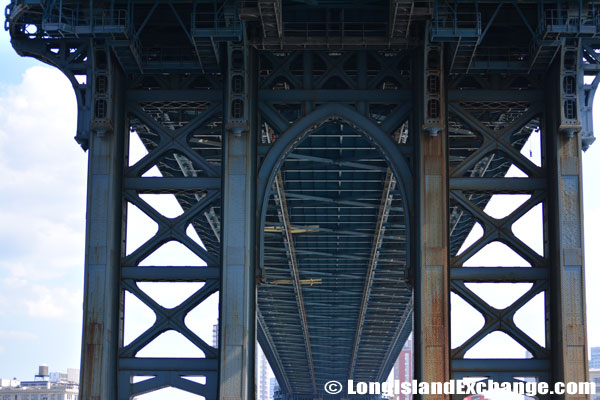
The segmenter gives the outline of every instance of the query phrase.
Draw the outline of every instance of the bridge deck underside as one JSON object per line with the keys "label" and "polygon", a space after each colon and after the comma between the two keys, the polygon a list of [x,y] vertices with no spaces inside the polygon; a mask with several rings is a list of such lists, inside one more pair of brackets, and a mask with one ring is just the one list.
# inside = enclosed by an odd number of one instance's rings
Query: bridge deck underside
{"label": "bridge deck underside", "polygon": [[[353,375],[355,379],[374,380],[381,378],[390,351],[394,346],[394,340],[401,334],[405,340],[411,328],[406,322],[412,308],[412,290],[407,282],[406,243],[403,202],[396,189],[389,190],[394,183],[385,161],[377,149],[349,126],[330,121],[314,131],[288,156],[281,170],[285,196],[303,297],[317,389],[330,379],[347,380],[354,361]],[[312,377],[302,327],[302,320],[295,298],[289,248],[284,239],[280,207],[272,193],[265,223],[265,281],[259,287],[258,306],[283,368],[294,394],[313,393]],[[358,324],[364,290],[367,283],[370,288],[361,336],[357,339]],[[369,283],[366,279],[370,263],[374,263],[374,275]],[[358,339],[358,351],[353,361],[354,341]],[[380,243],[373,244],[378,234],[382,236]]]}

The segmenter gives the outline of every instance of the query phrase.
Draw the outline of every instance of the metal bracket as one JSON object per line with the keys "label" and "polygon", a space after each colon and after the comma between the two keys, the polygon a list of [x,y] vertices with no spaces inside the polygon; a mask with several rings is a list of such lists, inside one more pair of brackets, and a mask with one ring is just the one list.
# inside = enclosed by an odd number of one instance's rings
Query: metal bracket
{"label": "metal bracket", "polygon": [[443,44],[435,44],[426,39],[424,53],[424,67],[425,65],[423,94],[425,115],[424,120],[423,129],[428,132],[430,136],[437,136],[439,132],[444,129],[444,122],[442,106],[443,105],[442,96],[443,74]]}
{"label": "metal bracket", "polygon": [[91,54],[93,66],[92,99],[93,103],[92,114],[90,125],[90,130],[94,131],[101,136],[105,134],[113,132],[113,107],[111,107],[113,95],[113,89],[111,83],[112,67],[110,47],[103,43],[98,43],[93,45]]}
{"label": "metal bracket", "polygon": [[248,60],[248,50],[243,43],[229,43],[227,47],[228,66],[227,67],[227,85],[226,89],[229,94],[229,101],[225,104],[226,116],[225,130],[237,136],[249,131],[249,122],[248,85],[249,81]]}
{"label": "metal bracket", "polygon": [[580,39],[562,39],[561,57],[560,64],[560,102],[561,106],[559,131],[564,134],[569,138],[571,138],[581,131],[582,127],[580,120],[580,112],[578,102],[578,66],[580,62]]}

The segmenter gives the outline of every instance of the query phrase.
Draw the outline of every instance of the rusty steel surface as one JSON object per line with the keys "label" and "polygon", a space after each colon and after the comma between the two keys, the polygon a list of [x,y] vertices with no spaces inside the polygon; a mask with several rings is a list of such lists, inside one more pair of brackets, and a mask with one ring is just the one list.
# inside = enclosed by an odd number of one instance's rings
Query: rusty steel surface
{"label": "rusty steel surface", "polygon": [[[450,380],[449,342],[449,322],[448,261],[448,208],[447,151],[445,122],[445,86],[443,76],[443,55],[441,46],[430,45],[425,47],[423,54],[425,74],[422,86],[424,103],[422,112],[423,128],[419,135],[420,156],[419,160],[420,186],[419,215],[421,231],[420,253],[416,283],[416,289],[419,293],[420,303],[419,313],[414,317],[419,319],[419,333],[415,337],[415,345],[420,353],[421,361],[415,370],[419,380],[430,382],[444,382]],[[429,77],[434,77],[440,80],[434,93],[429,85]],[[424,395],[428,399],[448,399],[448,395]],[[431,102],[439,101],[438,115],[431,108]]]}
{"label": "rusty steel surface", "polygon": [[[586,310],[583,233],[582,174],[581,176],[582,158],[580,132],[573,137],[559,131],[556,108],[561,106],[559,102],[547,103],[547,129],[553,133],[548,149],[552,174],[551,185],[548,191],[551,193],[550,208],[552,223],[550,236],[553,273],[552,288],[554,293],[552,300],[555,318],[550,329],[554,329],[553,342],[554,362],[553,371],[557,380],[568,382],[589,382],[588,354],[586,322]],[[548,87],[548,96],[559,97],[560,86],[555,81]],[[572,395],[566,394],[560,398],[571,400],[580,400],[590,398],[582,394]],[[557,65],[551,73],[556,77],[561,73]]]}

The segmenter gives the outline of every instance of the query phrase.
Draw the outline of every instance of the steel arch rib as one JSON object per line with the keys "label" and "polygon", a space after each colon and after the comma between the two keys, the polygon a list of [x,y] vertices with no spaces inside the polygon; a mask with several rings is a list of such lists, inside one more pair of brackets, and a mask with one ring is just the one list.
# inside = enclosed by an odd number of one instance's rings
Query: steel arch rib
{"label": "steel arch rib", "polygon": [[[397,178],[401,196],[407,204],[407,209],[412,209],[412,197],[409,189],[413,187],[413,180],[409,166],[397,143],[376,124],[372,120],[349,107],[341,104],[327,104],[316,109],[293,124],[277,139],[267,154],[260,168],[258,175],[257,199],[259,204],[258,215],[261,219],[261,229],[267,206],[269,189],[272,185],[276,175],[286,157],[306,135],[308,135],[314,126],[329,119],[340,119],[356,127],[364,134],[366,139],[374,143],[382,154]],[[406,221],[408,230],[409,220],[407,216]]]}
{"label": "steel arch rib", "polygon": [[[259,227],[260,247],[260,269],[264,264],[264,221],[268,204],[270,189],[280,168],[286,158],[301,141],[318,125],[329,120],[337,119],[347,123],[358,129],[368,141],[374,144],[379,150],[390,167],[397,179],[398,189],[407,209],[411,209],[412,200],[411,189],[413,180],[409,166],[397,143],[393,141],[392,137],[370,119],[350,107],[340,104],[326,104],[316,109],[291,125],[280,136],[267,153],[258,173],[257,202],[257,216],[260,222]],[[410,230],[410,213],[406,212],[405,217],[406,230]],[[407,264],[410,265],[410,259],[407,259]]]}

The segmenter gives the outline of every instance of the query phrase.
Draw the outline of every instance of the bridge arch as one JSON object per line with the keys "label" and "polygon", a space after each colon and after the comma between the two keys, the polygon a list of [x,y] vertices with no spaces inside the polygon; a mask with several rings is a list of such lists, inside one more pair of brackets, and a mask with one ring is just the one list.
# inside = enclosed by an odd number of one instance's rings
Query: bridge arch
{"label": "bridge arch", "polygon": [[276,175],[289,154],[316,126],[329,120],[339,120],[353,126],[370,142],[376,146],[383,156],[396,177],[401,196],[406,205],[407,210],[406,217],[406,223],[407,231],[410,232],[410,220],[409,216],[413,201],[413,178],[409,164],[397,144],[379,126],[366,116],[343,104],[334,103],[321,106],[297,121],[281,134],[269,150],[259,168],[257,180],[258,217],[260,222],[261,256],[261,266],[262,264],[262,229],[267,207],[269,189],[273,184]]}
{"label": "bridge arch", "polygon": [[[259,266],[265,268],[265,232],[271,189],[275,184],[278,174],[287,158],[301,143],[322,126],[332,122],[351,127],[354,134],[358,133],[366,142],[378,152],[391,173],[396,178],[395,195],[402,200],[403,212],[402,223],[406,231],[404,246],[410,249],[411,215],[413,199],[413,180],[411,168],[400,147],[396,141],[373,121],[353,108],[339,103],[330,103],[317,108],[288,127],[271,146],[260,166],[257,178],[257,218],[259,245]],[[395,338],[402,336],[403,340],[391,340],[388,352],[391,358],[404,343],[404,332],[410,332],[410,317],[403,316],[397,319],[398,325]],[[362,317],[355,321],[356,327],[354,349],[352,359],[349,363],[349,374],[351,374],[359,356],[358,345],[366,312],[366,306],[361,310]],[[370,302],[371,297],[366,290],[368,278],[359,281],[362,293],[359,297]],[[411,253],[407,251],[405,256],[406,264],[401,268],[408,268],[411,264]],[[380,367],[383,372],[390,364],[387,359]],[[406,307],[406,313],[412,313],[412,304]],[[368,263],[365,263],[365,271],[371,270]],[[376,269],[377,261],[374,261],[372,272]],[[317,380],[317,388],[324,383]],[[372,242],[377,242],[373,233]],[[386,379],[379,376],[372,379]],[[290,386],[284,381],[283,386]],[[264,277],[268,276],[263,269]]]}

